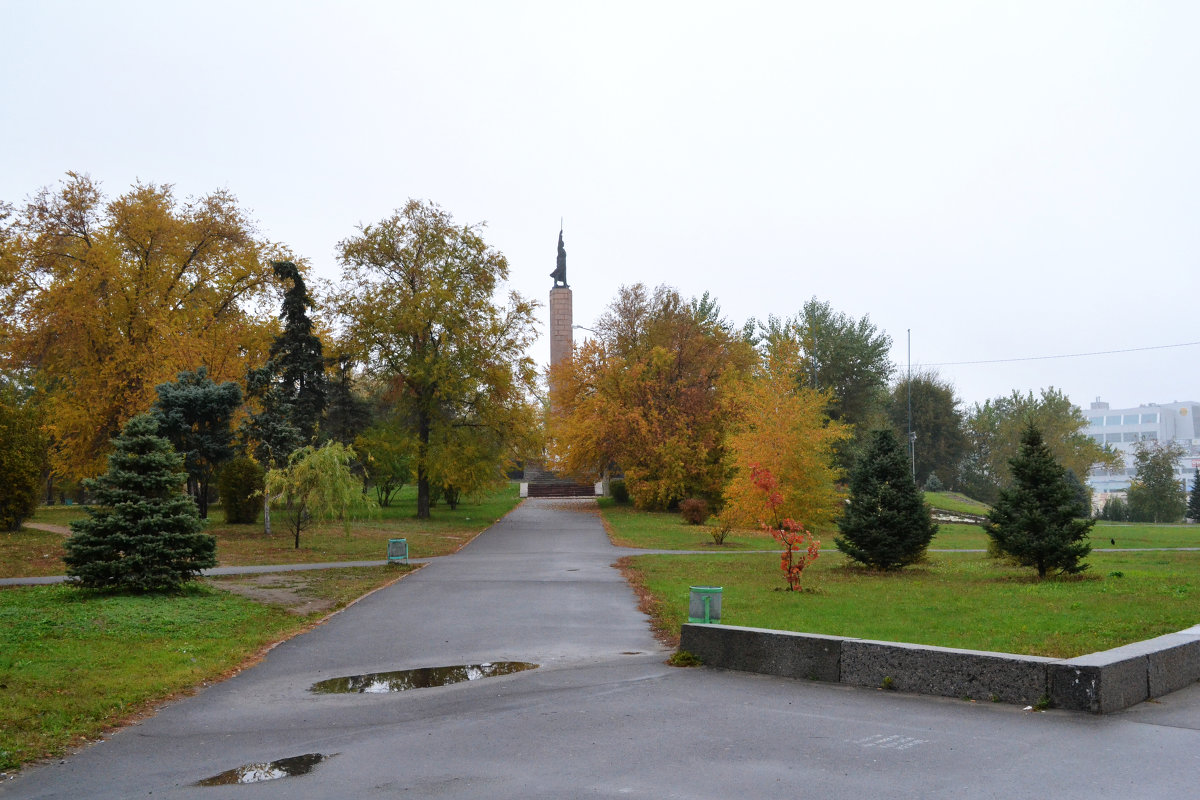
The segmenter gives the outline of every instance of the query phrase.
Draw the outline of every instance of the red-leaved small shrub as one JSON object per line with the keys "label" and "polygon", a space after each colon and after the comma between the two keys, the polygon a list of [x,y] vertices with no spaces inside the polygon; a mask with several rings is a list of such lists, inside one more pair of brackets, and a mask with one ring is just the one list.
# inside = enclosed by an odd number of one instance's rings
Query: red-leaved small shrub
{"label": "red-leaved small shrub", "polygon": [[778,510],[783,501],[782,495],[777,491],[778,481],[768,469],[761,468],[756,464],[751,467],[753,483],[765,495],[764,504],[772,518],[772,522],[760,521],[761,527],[772,535],[783,547],[780,564],[790,591],[801,591],[801,582],[804,569],[819,557],[820,541],[816,539],[799,523],[789,518],[779,519]]}

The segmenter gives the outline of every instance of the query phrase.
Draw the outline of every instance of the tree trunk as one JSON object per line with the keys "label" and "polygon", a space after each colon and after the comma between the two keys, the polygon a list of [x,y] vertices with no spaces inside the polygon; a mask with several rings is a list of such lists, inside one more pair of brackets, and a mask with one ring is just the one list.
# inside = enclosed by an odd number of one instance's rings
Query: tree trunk
{"label": "tree trunk", "polygon": [[418,491],[417,506],[417,519],[430,519],[430,489],[428,476],[423,465],[419,465],[418,470],[417,487]]}
{"label": "tree trunk", "polygon": [[270,538],[271,532],[270,501],[269,491],[264,490],[263,495],[263,508],[264,530],[266,536]]}
{"label": "tree trunk", "polygon": [[417,480],[418,495],[417,502],[417,519],[430,519],[430,495],[429,476],[427,466],[428,445],[431,425],[429,413],[422,408],[418,413],[418,457]]}
{"label": "tree trunk", "polygon": [[208,520],[208,481],[202,480],[198,482],[198,490],[197,499],[200,519]]}

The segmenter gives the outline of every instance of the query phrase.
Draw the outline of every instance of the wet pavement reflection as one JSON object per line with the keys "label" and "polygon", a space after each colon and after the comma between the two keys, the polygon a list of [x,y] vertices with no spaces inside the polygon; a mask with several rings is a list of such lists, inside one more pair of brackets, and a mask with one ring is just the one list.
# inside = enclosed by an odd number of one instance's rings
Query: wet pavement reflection
{"label": "wet pavement reflection", "polygon": [[251,763],[232,769],[196,783],[195,786],[216,786],[254,783],[307,774],[319,763],[328,756],[318,753],[313,753],[267,762]]}
{"label": "wet pavement reflection", "polygon": [[537,663],[501,661],[476,664],[421,668],[389,672],[374,673],[324,680],[313,685],[310,690],[315,693],[386,693],[450,685],[456,683],[509,674],[536,668]]}

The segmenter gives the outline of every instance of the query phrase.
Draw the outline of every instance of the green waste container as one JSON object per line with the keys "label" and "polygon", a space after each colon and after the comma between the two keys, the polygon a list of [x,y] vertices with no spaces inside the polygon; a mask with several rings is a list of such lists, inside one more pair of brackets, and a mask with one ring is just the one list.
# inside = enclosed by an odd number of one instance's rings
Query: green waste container
{"label": "green waste container", "polygon": [[721,616],[721,609],[722,587],[702,587],[692,586],[690,590],[688,623],[719,623]]}
{"label": "green waste container", "polygon": [[388,539],[387,556],[388,563],[392,563],[396,562],[406,564],[408,563],[408,547],[406,538]]}

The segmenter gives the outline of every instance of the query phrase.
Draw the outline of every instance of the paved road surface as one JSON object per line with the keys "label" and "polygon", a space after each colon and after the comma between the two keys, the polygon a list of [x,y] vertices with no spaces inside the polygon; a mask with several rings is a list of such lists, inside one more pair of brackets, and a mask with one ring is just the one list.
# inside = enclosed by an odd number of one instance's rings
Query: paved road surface
{"label": "paved road surface", "polygon": [[[667,654],[651,637],[632,593],[611,564],[622,551],[610,546],[588,502],[529,500],[455,556],[443,558],[272,651],[263,663],[57,764],[30,769],[0,786],[0,798],[552,798],[601,797],[668,798],[1182,798],[1200,795],[1200,685],[1108,718],[1063,712],[1027,713],[1016,707],[929,698],[706,669],[672,669],[662,663]],[[314,681],[363,673],[501,660],[541,663],[537,670],[442,687],[387,694],[318,695],[308,691]],[[196,787],[196,782],[235,767],[314,753],[329,756],[307,774],[243,786]]]}

